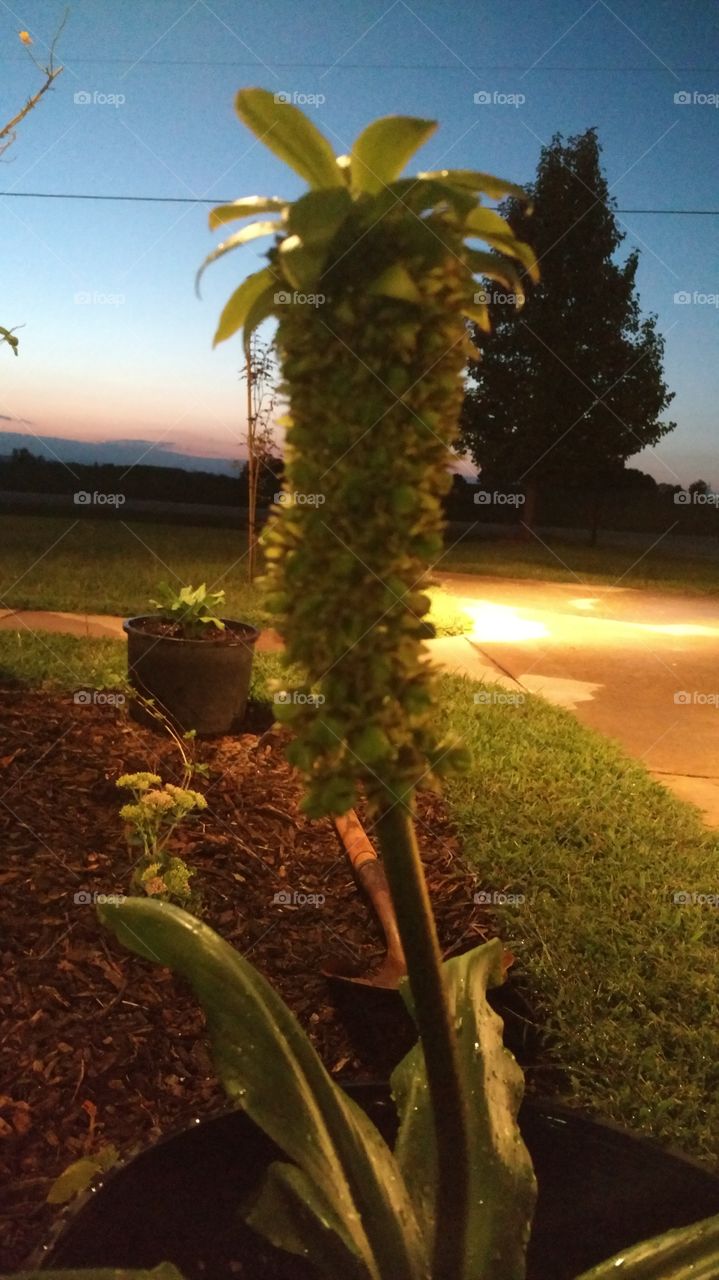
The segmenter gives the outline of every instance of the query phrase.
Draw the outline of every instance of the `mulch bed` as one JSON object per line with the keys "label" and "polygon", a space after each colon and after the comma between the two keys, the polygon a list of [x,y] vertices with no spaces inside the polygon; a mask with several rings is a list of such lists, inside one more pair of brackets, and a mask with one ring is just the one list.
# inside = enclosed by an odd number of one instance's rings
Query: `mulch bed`
{"label": "mulch bed", "polygon": [[[128,893],[132,860],[124,844],[118,808],[129,797],[114,786],[119,774],[148,769],[177,784],[182,780],[179,753],[168,737],[138,725],[114,706],[73,704],[73,698],[6,688],[0,692],[0,1130],[0,1173],[6,1205],[0,1213],[0,1270],[17,1269],[46,1236],[56,1211],[44,1204],[49,1185],[69,1163],[110,1143],[124,1155],[225,1105],[209,1059],[203,1016],[193,996],[170,972],[131,956],[100,926],[86,893]],[[204,918],[268,977],[300,1019],[329,1070],[339,1078],[383,1078],[411,1043],[411,1030],[397,998],[362,989],[340,990],[320,974],[328,960],[351,972],[368,973],[382,956],[381,933],[358,891],[330,821],[308,821],[298,808],[302,788],[283,756],[284,733],[259,731],[198,744],[197,759],[209,764],[209,775],[192,783],[207,796],[209,809],[185,824],[177,850],[196,871],[193,883],[202,895]],[[457,859],[458,847],[439,798],[421,797],[418,830],[441,941],[446,953],[462,951],[494,934],[491,918],[473,903],[474,880]],[[273,899],[287,890],[324,897],[324,905],[284,906]]]}

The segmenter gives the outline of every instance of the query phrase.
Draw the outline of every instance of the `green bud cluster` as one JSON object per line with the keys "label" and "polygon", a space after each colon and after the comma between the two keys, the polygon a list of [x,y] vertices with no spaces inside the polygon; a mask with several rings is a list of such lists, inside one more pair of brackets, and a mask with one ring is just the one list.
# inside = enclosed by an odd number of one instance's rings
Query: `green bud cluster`
{"label": "green bud cluster", "polygon": [[[250,196],[217,207],[210,215],[211,228],[264,215],[233,233],[208,255],[197,279],[210,263],[259,236],[275,236],[267,266],[247,277],[229,298],[218,321],[215,344],[243,330],[246,353],[254,330],[273,314],[279,321],[277,342],[290,409],[285,456],[285,493],[264,534],[270,609],[286,642],[287,660],[305,671],[310,689],[278,705],[278,716],[295,730],[288,756],[306,778],[306,808],[311,815],[342,814],[353,805],[361,785],[373,809],[383,810],[467,759],[457,744],[439,740],[434,725],[432,676],[422,642],[426,571],[442,550],[442,498],[450,487],[449,465],[463,396],[462,377],[467,358],[478,356],[466,333],[466,319],[487,329],[488,306],[476,297],[474,275],[483,274],[524,297],[521,270],[536,281],[539,272],[534,254],[496,211],[484,207],[481,197],[527,199],[521,188],[477,170],[442,170],[401,178],[409,158],[434,133],[435,121],[393,115],[372,122],[359,134],[348,156],[339,156],[306,115],[260,88],[239,90],[235,105],[242,123],[307,182],[309,190],[292,204],[278,197]],[[492,253],[467,248],[466,239],[483,239]]]}
{"label": "green bud cluster", "polygon": [[[387,791],[402,797],[464,760],[454,743],[438,740],[433,709],[433,680],[421,636],[430,601],[421,589],[429,564],[442,551],[442,498],[451,484],[448,468],[462,401],[466,326],[461,309],[472,302],[473,280],[466,266],[463,239],[441,213],[421,222],[404,209],[361,238],[351,224],[343,229],[349,246],[322,278],[324,305],[287,305],[280,317],[277,340],[290,408],[285,459],[286,501],[273,513],[264,534],[269,604],[286,644],[287,661],[305,670],[310,687],[323,697],[278,705],[279,718],[291,724],[294,739],[287,753],[307,783],[305,807],[313,816],[344,812],[354,804],[360,783],[371,805],[386,803]],[[373,293],[367,286],[384,261],[404,265],[422,296],[417,303]]]}

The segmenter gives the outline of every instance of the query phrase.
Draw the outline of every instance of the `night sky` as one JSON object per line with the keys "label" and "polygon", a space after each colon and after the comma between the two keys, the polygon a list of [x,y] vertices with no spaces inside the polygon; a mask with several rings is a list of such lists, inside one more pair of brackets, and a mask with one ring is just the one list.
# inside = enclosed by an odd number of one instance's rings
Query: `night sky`
{"label": "night sky", "polygon": [[[717,5],[707,0],[563,0],[444,4],[395,0],[254,4],[221,0],[74,0],[57,54],[65,69],[55,88],[20,126],[16,142],[0,162],[0,191],[231,199],[250,193],[298,195],[302,184],[240,125],[233,112],[233,93],[245,84],[309,97],[307,111],[341,153],[372,117],[395,112],[437,118],[441,127],[417,158],[416,168],[475,167],[521,182],[532,180],[541,146],[557,131],[569,135],[597,125],[608,182],[621,210],[719,210],[719,77]],[[244,427],[240,343],[210,349],[215,321],[225,298],[268,246],[261,240],[230,256],[206,275],[201,302],[194,295],[194,272],[218,238],[207,230],[207,206],[31,198],[1,197],[3,272],[1,324],[22,325],[20,358],[3,349],[0,428],[87,439],[157,440],[169,448],[222,457],[238,456]],[[679,426],[656,450],[631,460],[661,480],[686,483],[701,475],[719,489],[717,438],[719,294],[718,217],[622,212],[624,249],[641,248],[638,282],[643,310],[656,312],[667,344],[666,374],[676,398],[668,414]],[[0,64],[3,125],[42,81],[17,33],[27,29],[40,62],[65,8],[54,0],[0,5]]]}

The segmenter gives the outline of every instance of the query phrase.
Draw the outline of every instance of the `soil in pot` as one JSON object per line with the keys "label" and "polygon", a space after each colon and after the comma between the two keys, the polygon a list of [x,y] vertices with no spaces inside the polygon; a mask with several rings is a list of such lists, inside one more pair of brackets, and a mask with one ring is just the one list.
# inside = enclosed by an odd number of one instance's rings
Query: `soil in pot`
{"label": "soil in pot", "polygon": [[[45,1258],[45,1266],[152,1266],[163,1260],[172,1260],[189,1280],[310,1280],[315,1274],[305,1261],[273,1249],[241,1222],[236,1207],[252,1191],[258,1172],[279,1153],[243,1114],[236,1112],[214,1118],[143,1153],[110,1178],[100,1194],[91,1194]],[[528,1262],[528,1280],[569,1280],[618,1251],[655,1234],[719,1212],[719,1180],[698,1165],[646,1141],[562,1107],[527,1100],[520,1121],[535,1164],[540,1192]],[[391,1142],[397,1121],[386,1086],[350,1086],[349,1090]]]}
{"label": "soil in pot", "polygon": [[[128,638],[128,671],[131,684],[143,698],[153,700],[174,725],[184,732],[194,730],[201,735],[212,736],[236,732],[242,727],[251,680],[253,649],[260,632],[249,624],[227,619],[223,630],[208,625],[199,637],[188,637],[179,624],[151,615],[128,619],[123,625]],[[138,702],[133,702],[132,715],[142,723],[153,724],[152,715]]]}

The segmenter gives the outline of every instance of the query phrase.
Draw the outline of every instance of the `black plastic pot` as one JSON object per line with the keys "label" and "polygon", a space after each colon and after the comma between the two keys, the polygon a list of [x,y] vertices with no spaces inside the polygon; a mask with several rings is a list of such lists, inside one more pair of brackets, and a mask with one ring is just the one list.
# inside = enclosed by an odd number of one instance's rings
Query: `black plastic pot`
{"label": "black plastic pot", "polygon": [[[226,619],[222,640],[189,639],[157,634],[145,628],[146,624],[158,622],[155,617],[135,617],[122,623],[128,639],[128,674],[133,688],[147,699],[153,699],[176,727],[184,731],[194,730],[201,735],[212,736],[230,733],[240,728],[245,712],[250,685],[254,647],[260,631],[248,624]],[[155,723],[139,702],[132,701],[132,715],[143,723]]]}
{"label": "black plastic pot", "polygon": [[[273,1249],[241,1222],[237,1208],[272,1158],[280,1153],[243,1113],[232,1112],[201,1123],[154,1146],[108,1176],[103,1188],[90,1193],[62,1229],[55,1243],[43,1253],[42,1267],[151,1267],[164,1260],[172,1261],[189,1280],[308,1280],[316,1274],[305,1261]],[[527,1099],[519,1120],[534,1162],[540,1190],[528,1261],[528,1280],[569,1280],[633,1243],[719,1212],[719,1179],[698,1164],[646,1140],[562,1106]],[[396,1129],[396,1117],[387,1086],[359,1085],[348,1089],[391,1143]]]}

